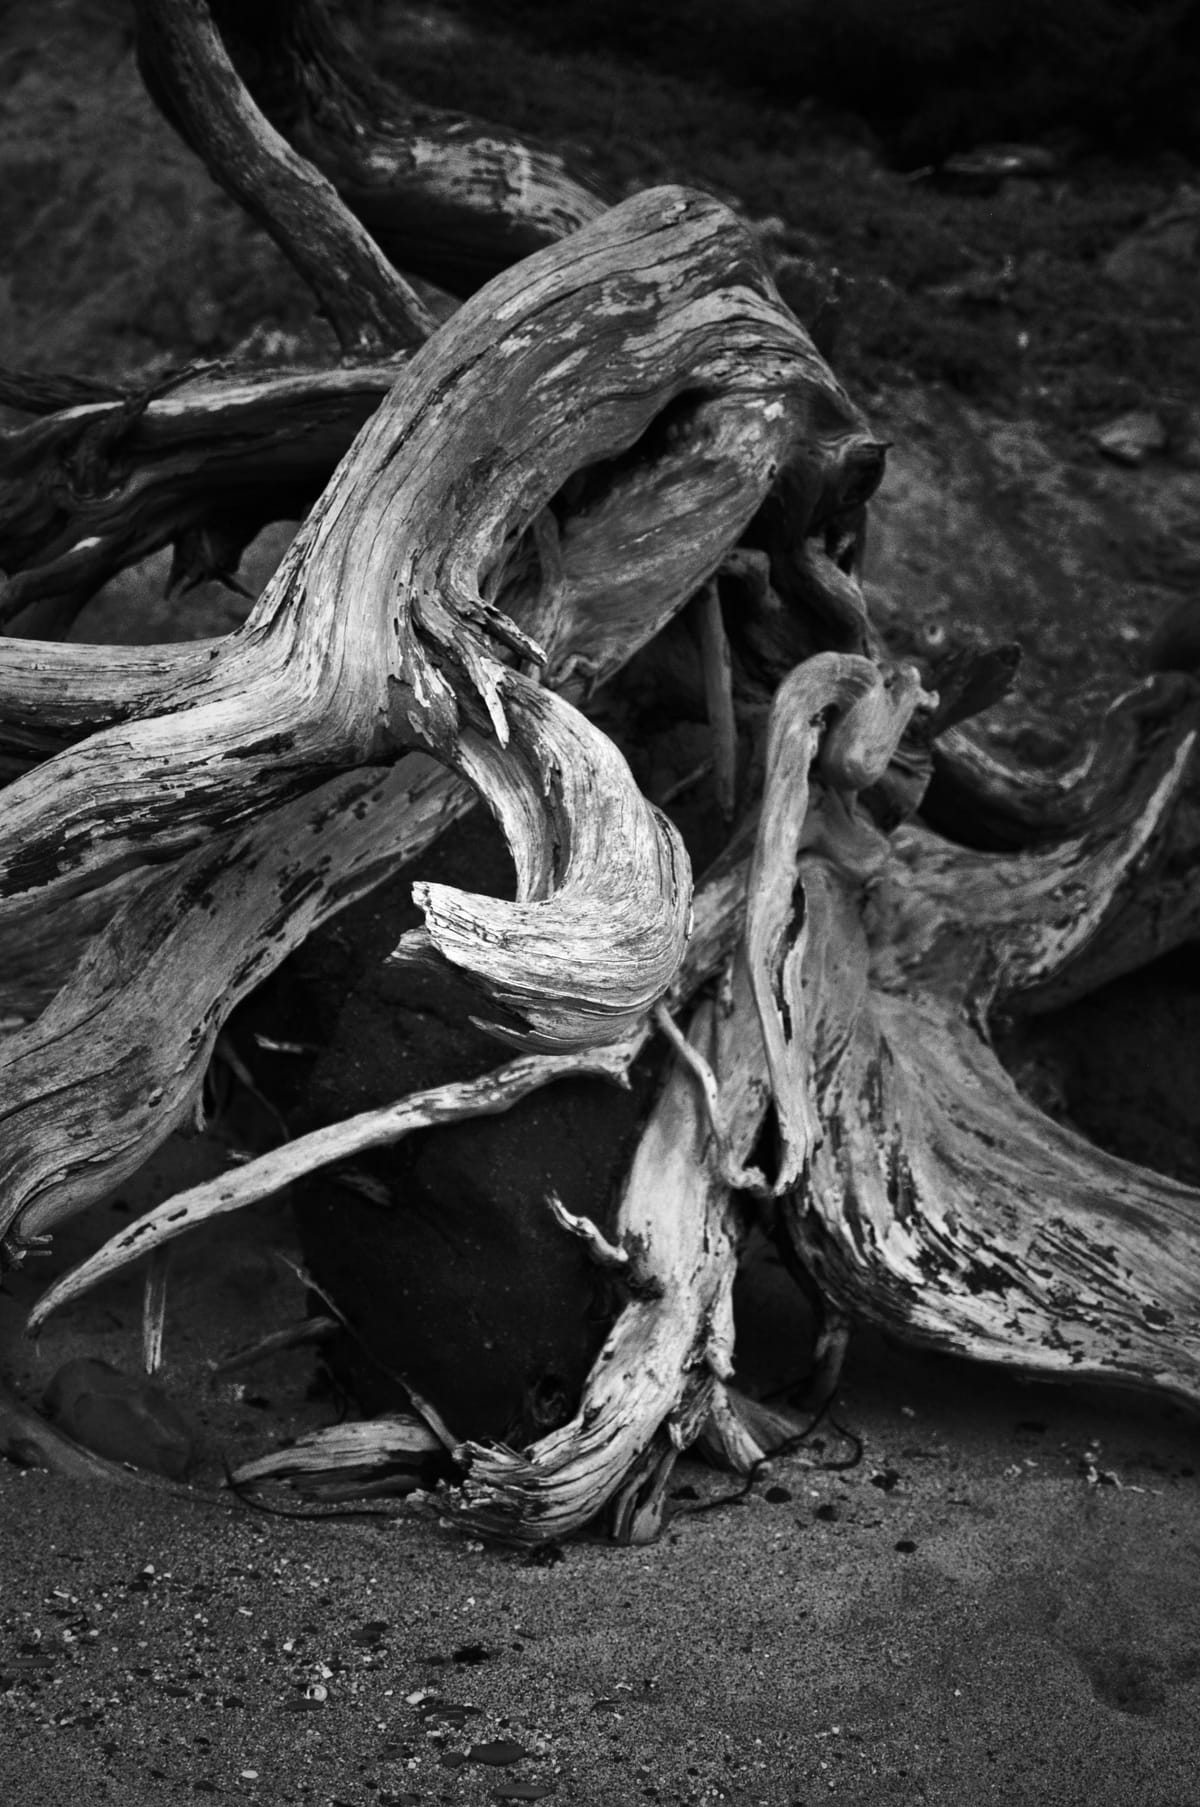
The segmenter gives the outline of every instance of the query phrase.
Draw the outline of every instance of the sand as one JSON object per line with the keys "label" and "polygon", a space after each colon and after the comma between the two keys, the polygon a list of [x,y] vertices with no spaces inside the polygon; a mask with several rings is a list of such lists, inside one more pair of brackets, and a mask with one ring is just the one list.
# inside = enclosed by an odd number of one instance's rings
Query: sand
{"label": "sand", "polygon": [[[631,1807],[644,1801],[954,1807],[968,1803],[1190,1807],[1200,1799],[1200,1457],[1194,1423],[1173,1405],[1094,1389],[1070,1390],[858,1337],[833,1412],[802,1456],[776,1460],[741,1502],[695,1511],[736,1484],[696,1462],[680,1464],[666,1533],[647,1549],[582,1538],[544,1560],[475,1542],[428,1510],[389,1505],[388,1516],[321,1522],[267,1516],[220,1494],[221,1465],[336,1416],[336,1400],[310,1395],[314,1356],[298,1351],[231,1378],[213,1379],[218,1355],[296,1314],[303,1295],[279,1256],[290,1240],[285,1215],[270,1211],[182,1248],[173,1273],[164,1383],[192,1418],[203,1454],[192,1494],[86,1485],[0,1462],[0,1799],[9,1807],[107,1799],[131,1807],[208,1795],[353,1807],[545,1798],[567,1807]],[[121,1218],[107,1209],[65,1230],[51,1265],[15,1277],[0,1304],[0,1365],[32,1396],[62,1359],[83,1350],[136,1369],[138,1277],[117,1281],[50,1324],[37,1350],[19,1335],[24,1307],[49,1274]],[[751,1352],[763,1378],[790,1372],[799,1310],[780,1276],[765,1276]],[[174,1144],[141,1184],[162,1187],[196,1154]],[[500,1766],[468,1755],[500,1744]]]}

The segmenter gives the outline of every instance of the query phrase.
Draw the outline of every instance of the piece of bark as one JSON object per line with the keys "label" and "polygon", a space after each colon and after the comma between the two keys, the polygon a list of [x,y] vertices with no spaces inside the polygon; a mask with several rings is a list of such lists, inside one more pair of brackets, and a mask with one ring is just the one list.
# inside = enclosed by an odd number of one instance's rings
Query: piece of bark
{"label": "piece of bark", "polygon": [[313,1498],[327,1501],[401,1495],[435,1486],[451,1468],[443,1442],[422,1420],[404,1413],[375,1416],[370,1422],[346,1422],[304,1435],[288,1446],[241,1465],[231,1477],[235,1488],[257,1487],[268,1481],[287,1481],[294,1490]]}

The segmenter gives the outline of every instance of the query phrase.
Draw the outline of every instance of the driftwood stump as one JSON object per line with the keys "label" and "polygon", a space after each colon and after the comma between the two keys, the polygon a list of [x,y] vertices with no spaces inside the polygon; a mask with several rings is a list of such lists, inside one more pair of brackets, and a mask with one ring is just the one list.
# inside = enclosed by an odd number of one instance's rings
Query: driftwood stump
{"label": "driftwood stump", "polygon": [[[480,797],[498,822],[516,869],[513,899],[418,882],[421,921],[390,953],[393,979],[440,973],[497,1042],[494,1065],[308,1132],[142,1218],[45,1295],[34,1322],[103,1276],[196,1225],[425,1129],[499,1111],[566,1077],[621,1082],[652,1045],[664,1067],[607,1225],[546,1198],[546,1223],[602,1268],[619,1307],[578,1395],[524,1448],[463,1436],[439,1399],[410,1390],[414,1413],[254,1465],[247,1477],[364,1475],[382,1461],[410,1487],[440,1461],[441,1510],[518,1543],[562,1536],[608,1509],[618,1536],[653,1536],[674,1456],[693,1441],[743,1472],[796,1428],[733,1389],[731,1287],[748,1225],[765,1222],[827,1306],[826,1357],[857,1319],[924,1343],[1044,1372],[1107,1377],[1200,1399],[1200,1194],[1099,1152],[1023,1100],[991,1048],[991,1020],[1084,990],[1194,935],[1200,901],[1173,819],[1200,721],[1194,680],[1160,672],[1115,704],[1077,770],[1050,776],[997,765],[964,726],[1012,676],[1007,650],[925,673],[889,661],[857,584],[866,509],[885,451],[775,289],[762,239],[722,203],[676,187],[610,205],[548,152],[402,102],[340,44],[315,0],[138,0],[141,66],[166,116],[306,275],[344,350],[328,369],[206,369],[136,397],[10,374],[1,398],[34,418],[4,435],[0,685],[0,1236],[11,1263],[128,1175],[193,1111],[219,1030],[233,1008],[320,924],[418,856]],[[263,521],[308,509],[290,552],[241,627],[225,639],[165,647],[107,648],[53,639],[113,571],[170,542],[185,570],[228,569]],[[710,783],[728,844],[697,882],[678,828],[642,794],[618,742],[645,695],[711,727]],[[467,298],[434,311],[399,268]]]}

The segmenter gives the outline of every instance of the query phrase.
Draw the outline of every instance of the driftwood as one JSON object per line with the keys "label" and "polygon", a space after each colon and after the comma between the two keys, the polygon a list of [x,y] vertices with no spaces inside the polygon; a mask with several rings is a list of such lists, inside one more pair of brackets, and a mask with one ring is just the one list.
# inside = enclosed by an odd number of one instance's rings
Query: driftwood
{"label": "driftwood", "polygon": [[[612,201],[553,150],[479,120],[419,105],[386,81],[331,25],[320,0],[215,0],[210,11],[236,68],[264,117],[308,164],[326,177],[392,264],[464,297],[519,260],[599,218]],[[210,111],[195,106],[195,90],[180,62],[180,44],[193,48],[206,6],[162,8],[150,0],[138,0],[138,59],[147,87],[163,111],[207,162],[213,174],[276,235],[281,230],[278,210],[255,180],[242,183],[214,136]]]}
{"label": "driftwood", "polygon": [[[11,1261],[129,1173],[192,1111],[221,1023],[315,926],[393,872],[481,795],[500,822],[517,871],[513,902],[419,884],[425,923],[392,957],[462,974],[479,1018],[519,1051],[487,1074],[315,1132],[159,1207],[50,1289],[33,1323],[119,1267],[322,1166],[436,1123],[504,1108],[567,1073],[621,1079],[658,1035],[668,1064],[608,1231],[548,1200],[545,1210],[609,1269],[624,1301],[571,1419],[523,1451],[459,1439],[431,1401],[413,1400],[434,1434],[391,1421],[244,1470],[247,1484],[293,1472],[326,1496],[412,1487],[446,1453],[438,1508],[489,1534],[533,1544],[577,1529],[606,1508],[618,1536],[653,1536],[674,1457],[693,1441],[744,1472],[797,1427],[732,1388],[732,1282],[747,1225],[764,1210],[838,1325],[866,1319],[915,1340],[1036,1371],[1106,1377],[1200,1400],[1200,1194],[1105,1155],[1024,1101],[989,1046],[997,1014],[1051,1006],[1195,933],[1198,907],[1181,799],[1200,721],[1194,680],[1160,673],[1113,706],[1089,755],[1066,774],[1028,774],[987,757],[964,724],[1012,675],[1007,650],[926,675],[888,662],[855,576],[865,510],[884,452],[772,284],[757,236],[720,203],[682,189],[654,190],[610,209],[555,160],[466,122],[433,121],[368,79],[310,3],[218,10],[232,59],[201,0],[142,0],[141,61],[166,113],[306,273],[342,340],[376,361],[330,373],[203,373],[136,401],[13,382],[38,422],[9,436],[14,558],[7,618],[43,603],[73,613],[103,572],[220,521],[229,547],[268,514],[312,505],[287,558],[241,628],[224,640],[129,650],[0,638],[0,1006],[0,1234]],[[715,797],[733,825],[724,855],[695,889],[680,834],[640,793],[621,751],[587,716],[636,652],[646,682],[711,726]],[[473,294],[438,329],[392,262]],[[533,173],[490,225],[498,169]],[[126,456],[126,486],[87,482]]]}
{"label": "driftwood", "polygon": [[[33,380],[10,372],[0,375],[0,402],[48,416],[0,433],[0,567],[8,576],[0,590],[0,624],[34,637],[58,636],[112,575],[170,544],[177,547],[175,581],[182,587],[205,576],[233,578],[244,546],[270,521],[303,518],[358,432],[396,379],[402,360],[342,369],[228,372],[219,365],[187,373],[141,395],[82,399],[60,406]],[[0,758],[14,762],[56,752],[82,725],[44,714],[45,696],[35,696],[26,719],[17,700],[3,724]]]}

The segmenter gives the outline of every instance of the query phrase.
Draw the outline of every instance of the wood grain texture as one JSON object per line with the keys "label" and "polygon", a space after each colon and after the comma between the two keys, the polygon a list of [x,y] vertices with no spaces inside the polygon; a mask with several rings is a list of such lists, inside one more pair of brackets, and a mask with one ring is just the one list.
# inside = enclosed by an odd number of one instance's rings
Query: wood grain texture
{"label": "wood grain texture", "polygon": [[[387,812],[388,777],[352,775],[424,748],[488,798],[514,848],[519,896],[509,904],[429,890],[423,956],[452,960],[478,984],[481,1013],[536,1046],[566,1048],[620,1038],[671,982],[685,953],[692,887],[676,836],[639,794],[619,753],[573,708],[511,663],[541,656],[524,623],[545,634],[553,676],[580,691],[616,669],[706,582],[782,472],[819,509],[868,430],[771,288],[747,231],[717,202],[677,189],[640,196],[474,297],[408,364],[359,436],[245,625],[222,642],[99,653],[28,641],[0,641],[0,717],[77,733],[97,709],[108,721],[9,784],[0,835],[0,984],[11,1009],[50,1012],[1,1046],[9,1124],[5,1213],[11,1248],[113,1183],[185,1114],[220,1019],[320,917],[402,860],[422,822],[395,821],[383,845],[357,833],[355,813]],[[157,989],[153,1033],[133,1033],[142,964]],[[278,903],[283,887],[310,912],[281,930]],[[57,707],[38,707],[58,681]]]}

